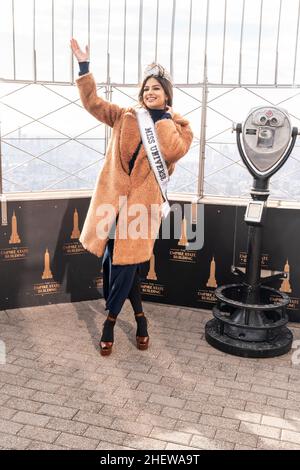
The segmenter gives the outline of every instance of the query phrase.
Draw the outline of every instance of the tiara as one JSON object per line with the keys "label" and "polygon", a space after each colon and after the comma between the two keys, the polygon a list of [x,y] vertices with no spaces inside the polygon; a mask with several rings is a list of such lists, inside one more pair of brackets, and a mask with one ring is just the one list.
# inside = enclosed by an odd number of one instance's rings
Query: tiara
{"label": "tiara", "polygon": [[167,79],[170,83],[172,83],[172,79],[170,75],[166,69],[164,67],[157,63],[153,62],[145,68],[143,78],[143,80],[150,76],[155,76]]}

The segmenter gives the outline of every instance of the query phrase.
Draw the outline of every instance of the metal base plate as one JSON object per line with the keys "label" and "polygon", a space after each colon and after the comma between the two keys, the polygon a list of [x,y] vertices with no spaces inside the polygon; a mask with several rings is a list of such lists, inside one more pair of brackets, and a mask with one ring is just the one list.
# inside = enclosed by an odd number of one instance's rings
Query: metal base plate
{"label": "metal base plate", "polygon": [[276,338],[276,340],[268,342],[259,342],[255,341],[247,342],[232,338],[224,334],[222,336],[219,332],[219,322],[215,318],[206,323],[205,328],[205,336],[206,340],[209,344],[217,349],[230,354],[238,356],[247,357],[263,358],[279,356],[289,352],[292,346],[293,336],[291,332],[288,328],[284,327],[280,330]]}

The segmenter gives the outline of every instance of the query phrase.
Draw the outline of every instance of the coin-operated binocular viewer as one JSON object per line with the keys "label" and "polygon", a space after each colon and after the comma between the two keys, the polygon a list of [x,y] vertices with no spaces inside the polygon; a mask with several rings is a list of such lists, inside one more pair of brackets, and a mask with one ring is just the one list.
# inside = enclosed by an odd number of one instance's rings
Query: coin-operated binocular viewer
{"label": "coin-operated binocular viewer", "polygon": [[266,204],[269,194],[268,188],[270,177],[279,170],[289,157],[295,144],[298,132],[298,128],[292,128],[288,114],[283,109],[272,107],[261,107],[251,110],[243,125],[238,123],[235,128],[237,139],[238,150],[244,163],[254,179],[251,191],[251,199],[248,203],[244,219],[248,227],[247,263],[245,273],[239,269],[233,266],[232,271],[235,275],[240,276],[240,283],[218,287],[215,292],[217,303],[213,310],[214,318],[207,323],[205,329],[205,336],[209,344],[222,351],[239,356],[250,357],[271,357],[283,354],[290,350],[293,337],[291,332],[287,327],[288,319],[286,310],[290,300],[288,295],[266,285],[276,280],[286,278],[287,274],[282,272],[272,276],[261,278],[261,253],[262,233],[266,209]]}

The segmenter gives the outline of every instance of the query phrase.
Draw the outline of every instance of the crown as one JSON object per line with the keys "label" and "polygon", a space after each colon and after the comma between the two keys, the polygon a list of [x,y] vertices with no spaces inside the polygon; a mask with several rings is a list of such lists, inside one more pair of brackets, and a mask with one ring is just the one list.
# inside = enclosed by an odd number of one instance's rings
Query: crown
{"label": "crown", "polygon": [[145,68],[143,78],[143,80],[150,76],[155,76],[167,79],[170,83],[172,83],[172,79],[170,74],[168,72],[164,67],[157,63],[153,62]]}

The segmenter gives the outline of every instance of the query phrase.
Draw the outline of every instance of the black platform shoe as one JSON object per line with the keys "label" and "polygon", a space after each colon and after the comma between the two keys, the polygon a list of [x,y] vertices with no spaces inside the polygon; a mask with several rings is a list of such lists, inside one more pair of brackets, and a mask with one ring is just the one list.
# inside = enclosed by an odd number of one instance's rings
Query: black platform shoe
{"label": "black platform shoe", "polygon": [[147,329],[147,320],[144,314],[145,313],[139,313],[134,315],[137,323],[136,340],[137,348],[140,350],[147,350],[149,345],[149,337]]}
{"label": "black platform shoe", "polygon": [[116,318],[114,318],[110,316],[108,316],[103,325],[103,329],[102,334],[99,345],[100,347],[100,354],[103,356],[107,356],[111,354],[114,340],[114,325],[115,327]]}

